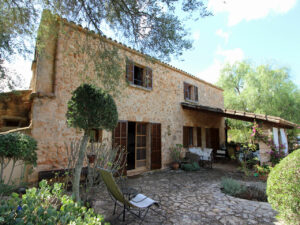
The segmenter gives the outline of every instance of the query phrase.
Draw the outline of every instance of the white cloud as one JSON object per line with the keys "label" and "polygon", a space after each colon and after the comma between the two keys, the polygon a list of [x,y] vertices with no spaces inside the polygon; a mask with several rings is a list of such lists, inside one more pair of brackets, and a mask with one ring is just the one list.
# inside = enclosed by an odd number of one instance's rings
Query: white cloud
{"label": "white cloud", "polygon": [[223,63],[218,59],[214,59],[214,62],[204,70],[198,73],[197,76],[198,77],[201,79],[211,83],[216,83],[218,80],[220,73],[221,68],[222,70]]}
{"label": "white cloud", "polygon": [[245,57],[243,50],[239,48],[225,50],[220,47],[219,46],[215,54],[215,58],[212,64],[210,65],[205,69],[197,74],[198,77],[202,79],[211,83],[215,83],[217,82],[220,75],[220,72],[223,67],[226,63],[233,64],[238,61],[242,61]]}
{"label": "white cloud", "polygon": [[229,32],[226,32],[221,29],[219,29],[216,31],[216,35],[220,36],[220,37],[224,38],[226,44],[227,43],[228,43],[230,33],[229,35]]}
{"label": "white cloud", "polygon": [[200,32],[198,31],[196,31],[192,33],[192,37],[195,41],[199,40],[200,36]]}
{"label": "white cloud", "polygon": [[218,56],[222,56],[223,58],[224,63],[228,63],[232,64],[236,62],[236,61],[240,61],[244,59],[244,53],[242,49],[240,48],[231,49],[225,50],[219,47],[218,48],[216,52],[217,57]]}
{"label": "white cloud", "polygon": [[263,18],[267,16],[272,13],[283,14],[287,12],[295,6],[296,0],[221,0],[209,0],[208,7],[215,13],[224,13],[222,12],[228,13],[228,25],[233,26],[244,20],[248,21]]}
{"label": "white cloud", "polygon": [[[24,81],[22,81],[21,88],[22,89],[28,89],[29,87],[32,75],[31,67],[32,61],[28,59],[26,60],[20,56],[17,56],[12,62],[8,63],[9,62],[4,62],[3,66],[9,69],[9,70],[14,71],[21,76],[22,79],[24,79]],[[8,91],[7,89],[6,91]]]}

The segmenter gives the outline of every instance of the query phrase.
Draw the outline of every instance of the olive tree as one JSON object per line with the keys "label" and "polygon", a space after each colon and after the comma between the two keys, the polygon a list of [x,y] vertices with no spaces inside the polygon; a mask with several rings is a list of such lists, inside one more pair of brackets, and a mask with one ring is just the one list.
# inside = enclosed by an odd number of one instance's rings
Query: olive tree
{"label": "olive tree", "polygon": [[76,200],[76,201],[80,201],[79,189],[80,181],[80,177],[87,145],[90,135],[90,129],[98,129],[113,130],[117,124],[118,118],[118,114],[116,105],[112,97],[101,89],[93,85],[89,84],[83,84],[74,91],[71,99],[69,100],[67,114],[66,114],[68,126],[81,129],[85,132],[84,133],[81,143],[78,158],[75,167],[73,182],[73,194]]}

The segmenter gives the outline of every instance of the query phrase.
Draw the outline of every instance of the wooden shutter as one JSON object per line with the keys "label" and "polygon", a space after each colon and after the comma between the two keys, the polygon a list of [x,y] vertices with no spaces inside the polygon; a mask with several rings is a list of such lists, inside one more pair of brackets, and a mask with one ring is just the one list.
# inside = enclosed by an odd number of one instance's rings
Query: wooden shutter
{"label": "wooden shutter", "polygon": [[161,155],[161,124],[151,124],[151,169],[160,169],[162,164]]}
{"label": "wooden shutter", "polygon": [[198,87],[196,86],[194,86],[194,100],[197,101],[198,101]]}
{"label": "wooden shutter", "polygon": [[193,127],[188,127],[188,146],[192,145],[193,147],[194,143],[193,130]]}
{"label": "wooden shutter", "polygon": [[183,127],[183,145],[184,147],[188,147],[189,143],[189,128],[187,127]]}
{"label": "wooden shutter", "polygon": [[211,148],[211,132],[210,128],[207,128],[205,129],[206,133],[205,131],[206,137],[206,146],[207,148]]}
{"label": "wooden shutter", "polygon": [[145,83],[144,83],[146,88],[152,89],[152,82],[153,84],[152,79],[152,69],[147,67],[145,69],[145,76],[146,74],[145,79]]}
{"label": "wooden shutter", "polygon": [[[127,121],[120,121],[115,129],[114,128],[113,135],[113,139],[112,143],[114,146],[117,145],[121,146],[123,148],[127,151],[127,135],[128,125]],[[127,164],[126,154],[124,154],[124,157],[122,161],[122,165],[123,163]],[[126,164],[124,170],[125,171],[120,171],[118,172],[122,172],[123,175],[126,175]]]}
{"label": "wooden shutter", "polygon": [[189,89],[188,91],[189,87],[188,89],[189,85],[188,84],[184,82],[184,99],[188,99],[188,95],[189,97],[188,93]]}
{"label": "wooden shutter", "polygon": [[197,127],[197,147],[202,147],[201,131],[201,127]]}
{"label": "wooden shutter", "polygon": [[134,63],[132,61],[128,60],[126,62],[126,78],[128,82],[133,83],[134,77]]}

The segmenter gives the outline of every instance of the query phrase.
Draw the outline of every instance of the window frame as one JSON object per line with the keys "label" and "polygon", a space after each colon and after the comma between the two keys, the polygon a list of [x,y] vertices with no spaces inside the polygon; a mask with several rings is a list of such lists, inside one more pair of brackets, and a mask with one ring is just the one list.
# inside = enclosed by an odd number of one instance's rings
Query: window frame
{"label": "window frame", "polygon": [[189,101],[192,102],[197,103],[199,102],[199,98],[198,87],[195,85],[193,85],[189,83],[184,81],[183,89],[184,93],[184,99],[185,101]]}
{"label": "window frame", "polygon": [[[153,71],[150,67],[144,66],[140,64],[128,59],[126,62],[126,79],[130,86],[140,88],[144,90],[148,90],[148,91],[153,89]],[[135,72],[136,70],[135,69],[136,67],[142,69],[142,84],[136,84],[135,81]]]}

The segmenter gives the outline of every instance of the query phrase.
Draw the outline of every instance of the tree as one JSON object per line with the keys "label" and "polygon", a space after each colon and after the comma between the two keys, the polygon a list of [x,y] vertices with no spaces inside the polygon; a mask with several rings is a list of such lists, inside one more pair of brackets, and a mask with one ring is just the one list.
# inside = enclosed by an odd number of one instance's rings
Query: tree
{"label": "tree", "polygon": [[54,0],[50,1],[44,0],[0,0],[0,59],[8,60],[9,57],[16,53],[27,53],[34,48],[29,44],[34,43],[36,31],[38,26],[37,21],[44,9],[49,9],[51,13],[86,26],[90,29],[99,33],[104,34],[108,27],[122,41],[145,53],[160,59],[169,60],[171,55],[180,56],[185,49],[191,48],[192,44],[191,40],[185,39],[188,33],[181,19],[174,14],[179,11],[186,16],[194,15],[194,18],[205,17],[211,15],[202,0],[185,0],[181,1],[177,0],[156,0],[152,1],[134,0],[105,0],[101,1],[95,0],[82,1]]}
{"label": "tree", "polygon": [[31,137],[27,135],[19,133],[9,133],[0,135],[0,183],[4,183],[4,170],[9,164],[12,160],[12,165],[10,174],[7,183],[8,184],[10,183],[16,163],[19,160],[23,161],[26,164],[24,165],[31,164],[36,167],[37,159],[37,152],[36,154],[37,146],[37,142]]}
{"label": "tree", "polygon": [[83,84],[76,89],[73,93],[72,97],[68,103],[68,108],[66,116],[67,118],[67,122],[70,127],[80,128],[84,131],[84,135],[81,143],[78,158],[75,167],[74,177],[73,184],[73,194],[76,200],[76,201],[80,201],[79,189],[80,179],[81,172],[87,145],[90,135],[90,129],[98,129],[113,130],[117,124],[118,120],[118,114],[116,105],[113,99],[110,95],[106,93],[102,90],[92,85],[88,84]]}
{"label": "tree", "polygon": [[[275,116],[277,116],[296,123],[300,123],[300,116],[298,112],[300,108],[300,89],[290,80],[288,68],[276,68],[269,65],[260,65],[256,67],[245,61],[241,62],[238,62],[232,65],[227,64],[222,70],[218,83],[218,85],[224,89],[224,103],[226,108]],[[232,120],[229,119],[228,122],[231,127],[236,128],[229,132],[233,133],[237,130],[239,131],[245,127],[249,128],[250,124],[244,122]]]}

